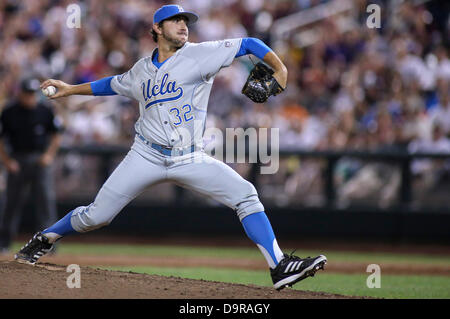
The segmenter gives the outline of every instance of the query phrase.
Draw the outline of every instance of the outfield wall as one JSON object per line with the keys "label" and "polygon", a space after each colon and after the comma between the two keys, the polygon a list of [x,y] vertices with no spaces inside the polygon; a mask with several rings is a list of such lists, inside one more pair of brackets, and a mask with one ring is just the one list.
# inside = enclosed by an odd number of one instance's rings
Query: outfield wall
{"label": "outfield wall", "polygon": [[[297,210],[273,208],[266,210],[279,240],[319,240],[324,241],[337,240],[399,244],[408,243],[429,243],[450,244],[450,216],[449,212],[430,211],[426,212],[422,211],[403,213],[399,211],[340,210],[308,209]],[[238,237],[243,236],[244,232],[237,217],[231,209],[224,207],[151,207],[132,203],[123,210],[104,231],[98,230],[94,233],[169,237],[173,236],[204,237]],[[28,209],[24,216],[21,231],[34,232],[32,209]],[[66,213],[81,203],[69,203],[59,204],[59,217],[63,217]]]}

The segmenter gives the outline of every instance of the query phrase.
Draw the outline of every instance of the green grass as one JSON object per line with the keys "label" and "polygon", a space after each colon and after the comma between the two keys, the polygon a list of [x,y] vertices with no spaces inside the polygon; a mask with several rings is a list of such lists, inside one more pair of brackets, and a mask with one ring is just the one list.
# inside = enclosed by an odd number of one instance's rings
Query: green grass
{"label": "green grass", "polygon": [[[63,254],[86,255],[115,255],[160,256],[209,257],[262,259],[262,255],[256,247],[202,247],[176,246],[152,245],[134,245],[112,244],[88,244],[66,243],[62,242],[58,247],[58,252]],[[295,254],[301,256],[312,256],[320,254],[325,254],[330,261],[341,262],[361,262],[369,264],[390,263],[397,263],[439,265],[450,265],[450,256],[442,256],[418,254],[371,253],[367,253],[344,251],[310,250],[304,250],[298,249]],[[13,251],[19,250],[23,243],[16,243],[13,247]],[[285,253],[294,250],[289,248],[284,248]]]}
{"label": "green grass", "polygon": [[[368,274],[330,274],[320,272],[313,278],[309,278],[295,285],[294,289],[319,292],[324,292],[340,294],[350,296],[364,296],[382,298],[400,298],[404,299],[409,298],[431,298],[446,299],[450,298],[450,277],[440,276],[381,275],[381,288],[368,288],[366,282]],[[267,271],[253,271],[230,269],[212,268],[191,268],[131,267],[108,267],[103,269],[126,271],[188,278],[244,284],[251,284],[265,286],[272,286],[270,277]]]}

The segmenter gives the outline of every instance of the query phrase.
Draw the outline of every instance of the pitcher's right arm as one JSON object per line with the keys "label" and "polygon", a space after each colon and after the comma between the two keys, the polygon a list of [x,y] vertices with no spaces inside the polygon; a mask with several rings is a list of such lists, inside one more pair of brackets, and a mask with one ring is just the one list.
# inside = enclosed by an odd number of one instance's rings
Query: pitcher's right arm
{"label": "pitcher's right arm", "polygon": [[52,99],[73,95],[92,95],[96,96],[117,95],[117,93],[111,89],[111,82],[113,78],[112,76],[95,81],[81,84],[77,85],[71,85],[64,82],[60,80],[50,79],[43,82],[40,87],[43,89],[47,88],[48,86],[52,86],[56,87],[57,91],[54,95],[48,97]]}

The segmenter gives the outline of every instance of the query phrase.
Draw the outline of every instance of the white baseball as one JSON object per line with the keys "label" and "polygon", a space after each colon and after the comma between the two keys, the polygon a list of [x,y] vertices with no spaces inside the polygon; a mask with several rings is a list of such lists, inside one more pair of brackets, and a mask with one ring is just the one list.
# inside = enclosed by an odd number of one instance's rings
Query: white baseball
{"label": "white baseball", "polygon": [[44,95],[48,97],[54,95],[56,92],[56,88],[53,86],[48,86],[48,87],[42,90]]}

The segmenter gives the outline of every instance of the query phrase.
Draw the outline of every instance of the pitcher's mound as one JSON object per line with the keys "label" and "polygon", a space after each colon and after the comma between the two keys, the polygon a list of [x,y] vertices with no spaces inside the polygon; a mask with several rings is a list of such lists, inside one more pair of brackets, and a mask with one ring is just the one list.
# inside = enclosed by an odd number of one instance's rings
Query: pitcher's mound
{"label": "pitcher's mound", "polygon": [[67,266],[39,263],[34,266],[18,263],[14,261],[1,261],[0,266],[0,299],[11,298],[60,298],[64,299],[79,298],[93,298],[97,299],[108,298],[117,298],[126,299],[130,298],[167,299],[306,299],[322,299],[351,298],[346,296],[324,293],[301,291],[286,288],[281,291],[277,291],[272,288],[253,285],[236,284],[153,275],[97,269],[89,267],[81,267],[81,274],[80,279],[81,288],[68,288],[67,281],[73,278],[73,272],[67,272]]}

